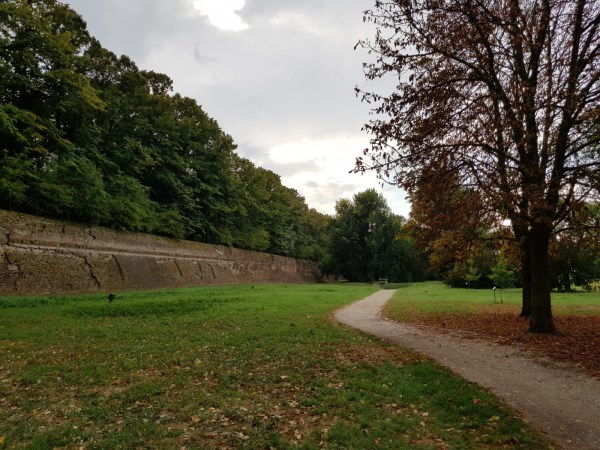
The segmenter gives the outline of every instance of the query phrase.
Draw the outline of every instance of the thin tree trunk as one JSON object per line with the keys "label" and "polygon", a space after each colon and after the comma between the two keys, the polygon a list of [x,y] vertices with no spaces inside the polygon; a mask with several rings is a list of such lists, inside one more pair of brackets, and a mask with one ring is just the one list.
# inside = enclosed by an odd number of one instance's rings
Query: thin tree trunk
{"label": "thin tree trunk", "polygon": [[527,236],[520,245],[521,249],[521,261],[522,283],[522,309],[520,315],[522,317],[530,317],[531,313],[531,295],[532,289],[531,266],[531,258],[529,238]]}
{"label": "thin tree trunk", "polygon": [[562,281],[563,281],[563,286],[564,292],[571,292],[571,279],[570,275],[567,270],[566,272]]}
{"label": "thin tree trunk", "polygon": [[529,238],[530,242],[531,272],[531,310],[529,330],[536,333],[554,333],[556,330],[553,321],[551,303],[551,285],[549,255],[549,245],[551,233],[550,227],[544,224],[533,224]]}

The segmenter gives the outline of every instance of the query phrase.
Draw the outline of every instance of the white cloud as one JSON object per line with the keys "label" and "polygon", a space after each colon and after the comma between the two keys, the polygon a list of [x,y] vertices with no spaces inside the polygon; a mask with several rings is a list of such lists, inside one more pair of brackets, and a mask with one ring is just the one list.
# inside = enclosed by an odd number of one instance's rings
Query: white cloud
{"label": "white cloud", "polygon": [[[368,138],[363,135],[343,135],[339,136],[305,138],[276,145],[272,147],[268,153],[268,161],[263,162],[265,167],[280,173],[283,184],[294,188],[306,198],[308,205],[326,213],[333,214],[335,202],[341,198],[350,198],[355,194],[370,188],[375,188],[383,194],[393,212],[408,217],[410,210],[403,191],[394,186],[382,186],[381,181],[377,179],[374,173],[359,174],[349,173],[354,167],[355,159],[368,144]],[[296,166],[297,170],[284,173],[280,170],[282,165],[293,167]],[[307,166],[305,161],[311,161],[313,166]]]}
{"label": "white cloud", "polygon": [[347,157],[357,150],[364,146],[364,137],[354,137],[341,136],[329,138],[304,138],[298,141],[288,142],[276,145],[271,148],[270,153],[271,159],[277,162],[284,163],[298,162],[306,159],[335,162],[339,163],[342,159],[348,166],[346,171],[352,169],[353,165],[353,160]]}
{"label": "white cloud", "polygon": [[238,13],[245,5],[245,0],[196,0],[194,6],[201,16],[207,16],[210,23],[214,26],[221,30],[228,31],[241,31],[249,28],[249,25],[244,22]]}
{"label": "white cloud", "polygon": [[[369,117],[370,106],[355,98],[354,88],[357,84],[384,93],[394,88],[395,80],[365,85],[362,63],[370,59],[364,50],[352,50],[358,39],[373,36],[375,31],[372,25],[362,23],[362,11],[369,5],[363,0],[172,0],[105,0],[98,2],[87,0],[65,0],[82,14],[92,34],[99,38],[103,45],[118,54],[127,54],[142,68],[167,74],[173,79],[175,91],[196,99],[203,108],[239,144],[238,153],[255,163],[280,175],[284,184],[295,189],[306,198],[308,205],[324,212],[333,213],[336,200],[349,197],[368,188],[375,188],[382,192],[394,212],[407,216],[409,207],[401,190],[391,186],[382,187],[374,174],[349,174],[356,158],[368,144],[369,136],[360,130]],[[244,30],[244,32],[224,32],[224,30]]]}
{"label": "white cloud", "polygon": [[311,17],[305,14],[301,14],[296,12],[288,12],[284,11],[270,18],[268,21],[272,26],[285,28],[287,33],[291,30],[297,30],[319,36],[323,36],[327,35],[331,36],[335,36],[333,29],[324,25],[318,21],[318,17]]}

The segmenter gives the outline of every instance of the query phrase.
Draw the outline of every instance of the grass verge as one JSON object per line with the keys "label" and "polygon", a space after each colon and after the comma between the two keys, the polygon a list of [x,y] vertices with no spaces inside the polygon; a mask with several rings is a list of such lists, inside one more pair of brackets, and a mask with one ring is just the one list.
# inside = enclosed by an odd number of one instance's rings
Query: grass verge
{"label": "grass verge", "polygon": [[[388,308],[389,315],[398,320],[408,319],[414,312],[427,314],[446,313],[478,313],[483,308],[490,310],[505,311],[512,312],[521,306],[521,289],[506,289],[500,290],[484,289],[473,289],[451,288],[440,282],[431,282],[396,284],[391,287],[398,290]],[[561,314],[600,315],[600,292],[586,292],[581,291],[570,293],[552,293],[552,302],[554,313]]]}
{"label": "grass verge", "polygon": [[522,349],[584,371],[595,377],[600,378],[600,336],[597,331],[600,327],[600,292],[552,293],[552,299],[555,323],[558,332],[551,335],[528,333],[528,319],[519,317],[521,306],[521,291],[517,289],[509,289],[501,292],[497,291],[495,301],[493,290],[470,290],[446,287],[440,281],[398,286],[398,290],[392,300],[386,307],[386,314],[393,319],[423,326],[432,327],[440,332],[451,331],[460,331],[462,336],[482,338],[506,345],[517,346]]}
{"label": "grass verge", "polygon": [[345,285],[259,285],[251,286],[214,287],[119,294],[113,303],[98,295],[0,299],[0,448],[50,449],[55,448],[102,449],[127,448],[270,448],[333,449],[348,448],[475,449],[500,448],[549,449],[543,438],[528,429],[512,411],[498,404],[492,395],[409,352],[385,344],[331,323],[328,318],[332,310],[374,292],[371,286]]}

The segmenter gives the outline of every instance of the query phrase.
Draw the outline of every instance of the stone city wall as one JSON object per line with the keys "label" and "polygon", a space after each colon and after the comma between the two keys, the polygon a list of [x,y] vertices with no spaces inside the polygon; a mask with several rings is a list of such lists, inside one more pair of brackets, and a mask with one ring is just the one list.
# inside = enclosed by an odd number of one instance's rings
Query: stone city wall
{"label": "stone city wall", "polygon": [[294,283],[319,281],[319,273],[315,265],[309,261],[226,247],[172,239],[137,233],[113,231],[105,228],[72,224],[0,210],[0,294],[31,294],[85,292],[116,292],[125,290],[225,284],[271,282]]}

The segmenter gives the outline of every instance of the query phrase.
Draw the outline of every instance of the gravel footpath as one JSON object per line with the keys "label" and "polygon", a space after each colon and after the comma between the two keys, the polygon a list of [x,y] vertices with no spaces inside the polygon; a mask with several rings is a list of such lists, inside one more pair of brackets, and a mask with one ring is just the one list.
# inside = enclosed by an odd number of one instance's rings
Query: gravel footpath
{"label": "gravel footpath", "polygon": [[380,338],[424,354],[466,379],[486,388],[520,412],[531,425],[548,435],[551,440],[564,449],[591,450],[600,450],[600,381],[571,370],[557,367],[547,361],[525,356],[514,348],[471,339],[461,339],[458,335],[438,334],[382,318],[381,313],[382,308],[393,294],[393,290],[381,290],[365,299],[354,303],[336,311],[333,315],[337,321]]}

